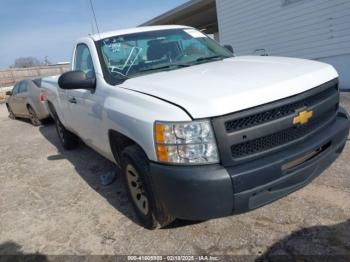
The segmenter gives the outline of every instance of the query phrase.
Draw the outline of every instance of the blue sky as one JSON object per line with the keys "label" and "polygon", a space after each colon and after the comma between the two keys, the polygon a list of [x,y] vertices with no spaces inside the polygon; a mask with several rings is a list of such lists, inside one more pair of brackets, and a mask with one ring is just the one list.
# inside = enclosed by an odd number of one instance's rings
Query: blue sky
{"label": "blue sky", "polygon": [[[92,32],[92,15],[88,0],[0,0],[0,69],[9,67],[17,57],[28,56],[33,56],[43,60],[46,55],[52,63],[66,61],[70,61],[73,44],[75,39],[88,34]],[[100,31],[106,31],[129,27],[134,27],[154,17],[187,1],[188,0],[93,0],[96,14],[99,24]]]}

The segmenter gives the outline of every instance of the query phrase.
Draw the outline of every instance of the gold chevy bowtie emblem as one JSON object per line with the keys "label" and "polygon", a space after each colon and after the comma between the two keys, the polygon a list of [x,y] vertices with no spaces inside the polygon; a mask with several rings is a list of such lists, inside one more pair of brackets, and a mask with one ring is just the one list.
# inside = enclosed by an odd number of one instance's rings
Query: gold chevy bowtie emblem
{"label": "gold chevy bowtie emblem", "polygon": [[313,111],[303,111],[298,114],[298,115],[294,117],[293,122],[294,125],[298,124],[302,125],[308,123],[311,118],[313,117]]}

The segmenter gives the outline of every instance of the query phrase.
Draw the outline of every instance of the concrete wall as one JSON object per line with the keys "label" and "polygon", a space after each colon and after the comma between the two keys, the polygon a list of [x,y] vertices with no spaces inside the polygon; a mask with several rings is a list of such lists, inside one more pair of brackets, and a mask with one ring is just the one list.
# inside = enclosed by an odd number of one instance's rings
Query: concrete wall
{"label": "concrete wall", "polygon": [[350,0],[248,0],[217,0],[218,21],[220,34],[220,42],[223,44],[231,44],[238,55],[243,55],[254,54],[254,50],[264,48],[269,55],[297,57],[311,59],[315,59],[331,63],[337,68],[340,74],[341,88],[350,88]]}
{"label": "concrete wall", "polygon": [[56,65],[54,66],[35,67],[29,68],[17,68],[5,70],[1,70],[0,73],[0,88],[2,87],[11,86],[16,82],[23,79],[30,79],[40,77],[58,75],[70,70],[70,65]]}

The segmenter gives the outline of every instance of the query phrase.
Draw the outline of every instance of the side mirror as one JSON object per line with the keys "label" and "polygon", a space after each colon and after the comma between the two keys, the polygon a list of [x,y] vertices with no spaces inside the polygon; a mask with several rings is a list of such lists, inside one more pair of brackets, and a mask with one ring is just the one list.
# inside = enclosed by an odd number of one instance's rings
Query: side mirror
{"label": "side mirror", "polygon": [[233,47],[230,45],[224,45],[224,47],[232,53],[234,53]]}
{"label": "side mirror", "polygon": [[4,94],[6,94],[6,96],[12,96],[12,91],[8,91]]}
{"label": "side mirror", "polygon": [[81,71],[70,71],[61,75],[58,80],[58,84],[61,89],[65,89],[69,90],[74,89],[87,89],[92,90],[90,89],[95,89],[96,83],[96,78],[88,79],[85,73]]}

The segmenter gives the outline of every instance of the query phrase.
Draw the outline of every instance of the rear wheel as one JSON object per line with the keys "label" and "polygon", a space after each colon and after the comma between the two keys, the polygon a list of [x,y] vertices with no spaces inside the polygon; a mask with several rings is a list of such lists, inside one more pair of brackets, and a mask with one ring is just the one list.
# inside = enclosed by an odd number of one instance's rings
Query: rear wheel
{"label": "rear wheel", "polygon": [[140,147],[133,145],[126,148],[122,153],[122,164],[123,176],[128,192],[129,197],[132,202],[135,211],[143,226],[148,229],[155,229],[158,225],[165,226],[176,220],[173,216],[167,214],[165,210],[161,209],[157,204],[153,194],[151,181],[150,181],[148,160]]}
{"label": "rear wheel", "polygon": [[55,123],[58,136],[61,143],[64,149],[69,150],[73,149],[77,147],[79,143],[79,137],[74,134],[66,129],[58,118],[59,117],[55,117]]}
{"label": "rear wheel", "polygon": [[42,125],[42,123],[39,119],[36,113],[33,108],[29,105],[28,108],[28,110],[30,118],[31,124],[34,126],[38,126]]}
{"label": "rear wheel", "polygon": [[16,117],[12,110],[8,104],[6,104],[9,114],[9,118],[13,120],[17,118]]}

